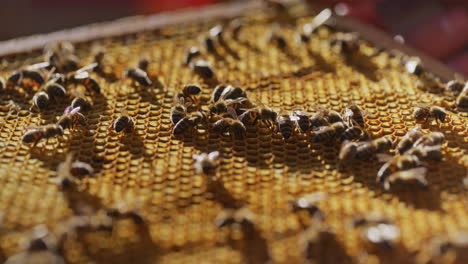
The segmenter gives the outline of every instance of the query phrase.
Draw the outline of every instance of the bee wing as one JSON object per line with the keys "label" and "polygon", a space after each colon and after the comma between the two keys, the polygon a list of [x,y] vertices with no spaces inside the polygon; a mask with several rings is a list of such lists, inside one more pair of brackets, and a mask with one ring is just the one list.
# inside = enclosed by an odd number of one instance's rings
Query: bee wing
{"label": "bee wing", "polygon": [[354,113],[351,109],[346,109],[344,114],[346,118],[347,117],[351,117],[355,114]]}
{"label": "bee wing", "polygon": [[422,128],[420,126],[416,126],[412,128],[411,131],[416,132],[421,130]]}
{"label": "bee wing", "polygon": [[81,68],[76,71],[77,74],[91,70],[92,70],[99,65],[98,64],[98,63],[95,62],[95,63],[90,64]]}
{"label": "bee wing", "polygon": [[71,107],[72,106],[67,106],[64,111],[63,114],[64,115],[66,115],[70,113]]}
{"label": "bee wing", "polygon": [[48,62],[40,62],[42,63],[38,63],[30,65],[25,68],[28,70],[36,70],[45,68],[50,66],[50,63]]}
{"label": "bee wing", "polygon": [[203,153],[199,154],[195,154],[191,157],[197,161],[201,161],[207,157],[207,154],[206,153]]}
{"label": "bee wing", "polygon": [[239,116],[238,117],[238,118],[241,122],[249,112],[250,111],[246,111]]}
{"label": "bee wing", "polygon": [[174,103],[176,104],[185,105],[185,99],[184,97],[180,97],[176,95],[174,98]]}
{"label": "bee wing", "polygon": [[427,185],[427,181],[425,177],[427,172],[427,168],[425,167],[419,167],[411,169],[397,172],[390,175],[390,180],[395,180],[399,178],[404,179],[414,179],[418,181],[423,185]]}
{"label": "bee wing", "polygon": [[209,152],[208,157],[209,159],[214,161],[218,159],[220,153],[218,152],[220,151],[215,151],[210,153]]}
{"label": "bee wing", "polygon": [[219,98],[219,100],[224,100],[234,88],[233,86],[229,85],[225,87]]}
{"label": "bee wing", "polygon": [[89,72],[85,71],[81,72],[78,72],[74,75],[73,76],[74,79],[84,79],[89,78],[90,74],[89,76]]}
{"label": "bee wing", "polygon": [[238,118],[236,111],[235,112],[234,108],[230,107],[227,107],[227,109],[228,113],[235,119],[239,119]]}
{"label": "bee wing", "polygon": [[299,119],[301,118],[296,115],[291,115],[289,116],[291,120],[292,121],[296,121],[301,120]]}
{"label": "bee wing", "polygon": [[[70,110],[69,109],[69,114],[72,115],[74,115],[80,111],[81,107],[79,106],[74,108]],[[70,105],[69,107],[71,108]]]}
{"label": "bee wing", "polygon": [[299,116],[309,116],[309,113],[305,111],[301,110],[295,110],[293,111],[294,115]]}

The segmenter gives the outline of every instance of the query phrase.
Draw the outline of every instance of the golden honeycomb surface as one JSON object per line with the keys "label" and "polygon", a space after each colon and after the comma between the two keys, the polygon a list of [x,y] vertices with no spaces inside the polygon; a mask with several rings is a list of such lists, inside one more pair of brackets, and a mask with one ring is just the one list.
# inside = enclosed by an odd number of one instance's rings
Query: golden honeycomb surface
{"label": "golden honeycomb surface", "polygon": [[[182,63],[190,46],[201,46],[200,39],[220,20],[170,26],[158,30],[96,40],[76,44],[76,51],[83,66],[93,62],[93,51],[100,47],[105,50],[104,70],[122,80],[115,81],[92,73],[102,88],[102,95],[90,97],[94,107],[85,113],[89,124],[73,131],[67,130],[64,136],[41,141],[35,148],[22,143],[21,139],[27,127],[53,123],[69,103],[69,99],[60,101],[40,113],[30,112],[31,96],[26,90],[3,91],[0,96],[0,210],[3,214],[3,229],[11,231],[1,233],[0,244],[5,258],[18,252],[18,240],[22,231],[43,223],[51,229],[62,220],[73,214],[65,193],[51,181],[55,178],[57,165],[71,152],[75,153],[75,158],[92,165],[95,171],[92,177],[83,178],[79,184],[82,195],[99,199],[103,206],[111,206],[120,201],[142,200],[143,204],[142,215],[148,225],[148,232],[138,232],[139,227],[129,220],[116,221],[112,232],[97,231],[80,234],[77,239],[66,241],[64,255],[67,263],[257,263],[256,255],[267,249],[272,263],[303,263],[299,245],[299,235],[303,227],[299,214],[290,211],[289,202],[307,194],[320,191],[328,193],[328,198],[318,204],[333,235],[315,248],[313,260],[317,263],[377,263],[414,262],[413,256],[431,236],[468,230],[467,197],[463,182],[468,164],[468,113],[456,110],[454,99],[443,94],[427,92],[424,81],[406,71],[390,53],[384,52],[370,59],[377,68],[370,70],[348,62],[329,45],[333,32],[323,28],[306,44],[295,42],[295,28],[281,27],[280,32],[286,38],[292,54],[286,53],[266,40],[272,28],[271,11],[250,11],[243,18],[245,24],[238,42],[232,39],[228,30],[225,35],[229,48],[218,46],[219,56],[204,53],[201,58],[208,60],[214,69],[218,83],[235,85],[244,88],[253,102],[260,103],[279,111],[301,109],[313,113],[317,104],[341,112],[349,102],[355,102],[365,110],[365,128],[373,138],[388,136],[397,142],[410,129],[420,124],[424,131],[441,131],[447,137],[443,147],[444,161],[427,164],[429,189],[421,190],[411,185],[396,185],[386,192],[376,181],[376,175],[381,165],[375,158],[367,162],[357,162],[339,171],[337,166],[340,143],[327,144],[313,143],[311,134],[296,133],[290,140],[284,140],[280,133],[264,126],[248,127],[246,139],[241,140],[213,133],[200,126],[195,133],[175,137],[171,135],[173,126],[169,118],[174,95],[186,83],[199,84],[203,89],[201,101],[206,107],[216,82],[207,82]],[[358,230],[348,227],[348,221],[365,212],[379,212],[392,219],[401,231],[399,250],[404,253],[387,256],[370,254],[364,261],[359,257],[365,251]],[[236,226],[220,229],[215,226],[214,220],[226,204],[249,207],[256,215],[255,224],[266,243],[249,254],[230,246],[230,239],[250,246]],[[217,150],[221,153],[219,166],[216,173],[220,183],[210,187],[206,176],[195,174],[193,155]],[[446,123],[417,124],[411,114],[417,103],[435,103],[449,110]],[[124,69],[135,65],[142,56],[150,60],[148,72],[154,84],[149,90],[121,75]],[[8,58],[0,67],[0,76],[6,78],[19,67],[42,61],[41,52],[35,51]],[[136,121],[133,133],[117,134],[109,129],[124,108]],[[312,18],[300,8],[290,10],[298,27]],[[18,104],[22,110],[12,111],[9,99]],[[371,52],[375,49],[370,42],[363,52]]]}

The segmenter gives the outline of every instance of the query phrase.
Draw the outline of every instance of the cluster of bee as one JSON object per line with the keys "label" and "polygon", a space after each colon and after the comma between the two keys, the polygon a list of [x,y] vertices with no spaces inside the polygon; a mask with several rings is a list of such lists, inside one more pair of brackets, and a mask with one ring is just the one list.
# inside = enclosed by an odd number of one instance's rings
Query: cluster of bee
{"label": "cluster of bee", "polygon": [[246,91],[241,88],[228,85],[217,85],[213,91],[208,109],[202,109],[198,99],[201,90],[199,86],[191,84],[183,87],[181,91],[174,98],[175,106],[171,108],[170,119],[174,125],[173,134],[179,135],[201,123],[216,133],[228,133],[236,139],[244,139],[248,127],[262,124],[280,133],[286,141],[297,132],[306,133],[311,131],[315,143],[326,142],[334,139],[347,140],[364,139],[368,137],[364,129],[364,112],[357,104],[352,103],[347,106],[343,116],[338,112],[319,106],[315,106],[318,110],[314,115],[301,110],[296,110],[291,113],[284,111],[278,111],[262,105],[254,105],[248,98]]}
{"label": "cluster of bee", "polygon": [[446,85],[446,90],[450,95],[455,96],[456,96],[456,106],[462,109],[467,109],[468,107],[468,82],[465,82],[457,79],[455,80],[449,81]]}
{"label": "cluster of bee", "polygon": [[41,126],[33,127],[29,127],[30,129],[23,134],[22,143],[33,143],[33,147],[42,139],[46,139],[57,136],[63,136],[65,129],[74,129],[78,125],[84,126],[87,124],[86,117],[80,112],[81,108],[80,106],[73,108],[69,105],[65,110],[62,116],[60,116],[55,124],[50,124]]}
{"label": "cluster of bee", "polygon": [[432,132],[425,134],[420,131],[420,127],[415,127],[406,134],[399,142],[396,150],[397,154],[393,157],[385,154],[378,154],[378,157],[381,162],[385,162],[378,172],[377,177],[377,181],[387,190],[389,189],[391,184],[397,181],[411,182],[414,181],[423,186],[428,185],[425,176],[428,169],[424,166],[425,162],[442,160],[443,156],[441,146],[444,140],[444,134],[440,132]]}
{"label": "cluster of bee", "polygon": [[121,219],[129,219],[139,226],[146,225],[146,223],[139,213],[139,207],[135,207],[133,203],[120,202],[111,208],[94,209],[89,204],[81,204],[78,209],[80,211],[75,215],[63,219],[50,229],[44,225],[39,225],[25,231],[21,231],[19,243],[19,251],[7,258],[5,264],[28,263],[51,263],[62,264],[67,263],[65,259],[65,246],[68,241],[77,241],[79,232],[90,232],[101,231],[112,232],[116,220]]}
{"label": "cluster of bee", "polygon": [[[229,46],[225,39],[225,30],[223,25],[217,25],[210,29],[206,35],[202,38],[201,43],[202,49],[197,46],[193,46],[189,48],[183,62],[186,66],[190,67],[193,71],[195,73],[204,79],[209,80],[215,78],[215,72],[210,64],[206,59],[197,59],[205,54],[206,55],[212,54],[216,57],[220,56],[218,51],[219,47],[223,47],[226,49],[230,50]],[[242,29],[244,25],[241,20],[237,19],[232,21],[228,26],[231,37],[234,41],[239,41],[239,37]]]}
{"label": "cluster of bee", "polygon": [[42,110],[49,106],[52,101],[60,100],[66,97],[68,92],[75,95],[72,105],[75,107],[80,106],[84,109],[88,109],[91,104],[86,98],[77,91],[67,91],[66,87],[71,84],[80,85],[84,86],[87,91],[97,94],[101,92],[101,88],[97,80],[92,77],[89,72],[99,65],[94,63],[78,69],[80,62],[74,53],[74,48],[72,44],[67,42],[58,42],[47,46],[44,50],[44,62],[38,63],[24,67],[12,73],[8,78],[6,82],[1,80],[2,86],[8,89],[13,89],[16,87],[35,87],[36,90],[32,100],[32,109]]}

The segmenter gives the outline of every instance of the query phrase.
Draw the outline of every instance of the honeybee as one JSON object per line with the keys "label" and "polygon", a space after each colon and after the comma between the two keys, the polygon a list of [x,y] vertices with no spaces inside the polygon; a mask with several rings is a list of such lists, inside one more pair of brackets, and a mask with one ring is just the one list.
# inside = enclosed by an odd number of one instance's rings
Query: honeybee
{"label": "honeybee", "polygon": [[311,35],[315,33],[320,26],[327,26],[329,27],[326,23],[332,15],[332,11],[328,8],[327,8],[323,10],[313,18],[311,22],[304,25],[302,29],[302,33],[300,35],[302,41],[304,42],[308,42],[310,38]]}
{"label": "honeybee", "polygon": [[114,122],[112,126],[113,130],[118,133],[119,132],[123,131],[128,133],[132,131],[134,127],[135,122],[133,118],[133,116],[132,118],[124,108],[121,112],[121,116],[118,117]]}
{"label": "honeybee", "polygon": [[353,125],[351,126],[346,128],[341,135],[340,139],[342,140],[340,141],[359,139],[362,135],[366,134],[365,133],[361,127],[357,125]]}
{"label": "honeybee", "polygon": [[240,115],[239,118],[245,125],[256,125],[256,124],[259,120],[270,127],[272,127],[275,122],[276,122],[278,115],[276,111],[268,107],[264,106],[260,104],[261,105],[255,108],[245,110],[245,112]]}
{"label": "honeybee", "polygon": [[35,263],[42,264],[48,263],[61,264],[65,264],[66,262],[60,252],[59,248],[63,242],[63,241],[54,235],[50,234],[48,230],[45,226],[41,225],[35,227],[20,239],[20,246],[22,250],[6,259],[5,264],[16,264],[20,263],[25,264],[31,264]]}
{"label": "honeybee", "polygon": [[195,58],[201,55],[199,48],[194,46],[190,48],[185,59],[185,65],[190,65],[191,61]]}
{"label": "honeybee", "polygon": [[257,107],[258,110],[260,115],[259,114],[259,119],[271,127],[275,122],[277,120],[278,114],[274,109],[264,106],[259,105],[261,106]]}
{"label": "honeybee", "polygon": [[224,33],[224,29],[222,25],[217,25],[215,26],[209,30],[209,33],[210,37],[214,38],[218,38],[216,39],[221,40],[223,37]]}
{"label": "honeybee", "polygon": [[191,117],[193,125],[196,126],[200,124],[208,124],[208,112],[204,110],[198,110],[200,111],[193,112],[190,117]]}
{"label": "honeybee", "polygon": [[397,146],[397,148],[398,154],[402,155],[403,154],[412,147],[416,141],[424,135],[420,130],[422,128],[418,127],[414,127],[413,129],[409,130],[406,134],[399,142]]}
{"label": "honeybee", "polygon": [[184,86],[181,92],[177,93],[175,96],[174,101],[176,101],[181,98],[188,99],[194,104],[196,104],[198,101],[197,97],[201,92],[202,90],[200,86],[194,84],[190,84]]}
{"label": "honeybee", "polygon": [[52,98],[62,98],[66,97],[66,91],[64,87],[54,81],[55,82],[48,82],[45,87],[44,89],[47,94]]}
{"label": "honeybee", "polygon": [[218,228],[222,228],[229,225],[236,224],[249,224],[253,225],[255,218],[255,216],[253,212],[249,209],[245,207],[236,210],[234,209],[226,209],[219,213],[215,219],[215,224]]}
{"label": "honeybee", "polygon": [[[57,169],[57,173],[59,182],[67,181],[65,182],[71,182],[75,180],[75,177],[81,177],[91,175],[94,173],[94,169],[88,163],[77,161],[73,161],[74,153],[68,153],[64,162],[60,163]],[[66,186],[69,183],[65,183]],[[63,185],[63,183],[60,184]]]}
{"label": "honeybee", "polygon": [[60,163],[57,167],[57,178],[53,179],[53,182],[58,185],[63,189],[69,189],[74,187],[78,179],[73,175],[72,176],[71,170],[73,158],[73,153],[68,153],[64,161]]}
{"label": "honeybee", "polygon": [[322,192],[315,192],[302,197],[292,202],[291,203],[291,207],[294,212],[305,210],[306,211],[311,215],[309,216],[323,218],[323,214],[319,207],[318,208],[317,203],[327,198],[327,194]]}
{"label": "honeybee", "polygon": [[81,177],[91,175],[94,173],[94,170],[90,164],[84,162],[76,161],[71,164],[71,169],[70,171],[73,176],[77,177]]}
{"label": "honeybee", "polygon": [[183,133],[188,129],[194,126],[191,118],[187,116],[185,116],[176,123],[173,129],[172,135],[179,135]]}
{"label": "honeybee", "polygon": [[149,78],[147,72],[139,68],[130,68],[126,71],[125,76],[127,76],[141,85],[145,86],[149,86],[152,85],[152,81]]}
{"label": "honeybee", "polygon": [[143,70],[141,71],[147,72],[149,65],[149,59],[145,58],[143,58],[138,61],[137,68]]}
{"label": "honeybee", "polygon": [[22,142],[25,143],[33,143],[33,147],[43,138],[47,139],[56,136],[62,136],[64,132],[62,127],[56,124],[50,124],[48,125],[36,127],[32,127],[27,131],[25,133],[22,138]]}
{"label": "honeybee", "polygon": [[217,151],[214,151],[214,152],[198,154],[193,154],[193,158],[195,161],[194,166],[197,173],[202,173],[206,175],[211,175],[215,174],[215,171],[218,165],[219,154],[221,154]]}
{"label": "honeybee", "polygon": [[416,259],[418,264],[423,264],[434,263],[434,264],[447,263],[462,264],[468,262],[468,256],[467,252],[468,246],[468,231],[464,230],[460,230],[452,234],[443,234],[434,236],[430,238],[419,253]]}
{"label": "honeybee", "polygon": [[237,139],[242,139],[245,137],[246,133],[246,128],[245,126],[240,120],[228,117],[225,117],[215,122],[212,126],[213,131],[219,133],[224,133],[229,132],[229,134],[233,136]]}
{"label": "honeybee", "polygon": [[309,120],[312,127],[319,127],[326,126],[329,124],[326,114],[327,116],[328,109],[321,107],[320,107],[317,112],[312,115]]}
{"label": "honeybee", "polygon": [[259,109],[253,108],[255,109],[248,109],[243,113],[239,116],[239,120],[245,125],[248,126],[252,126],[256,125],[258,120],[259,120],[260,114],[260,113]]}
{"label": "honeybee", "polygon": [[456,100],[456,103],[457,107],[464,109],[468,108],[468,81],[467,83],[464,87],[460,94],[458,96]]}
{"label": "honeybee", "polygon": [[420,58],[416,57],[410,57],[408,58],[407,58],[405,63],[405,67],[408,73],[415,74],[416,76],[420,76],[424,71]]}
{"label": "honeybee", "polygon": [[339,122],[335,123],[330,124],[332,125],[326,126],[322,126],[317,128],[313,130],[314,134],[314,141],[315,143],[322,142],[327,142],[335,138],[339,135],[340,135],[346,130],[346,126],[344,122]]}
{"label": "honeybee", "polygon": [[336,34],[335,38],[331,40],[331,45],[339,47],[339,53],[344,56],[345,56],[346,60],[350,58],[350,55],[355,54],[360,52],[360,47],[361,41],[356,33],[339,33],[337,34]]}
{"label": "honeybee", "polygon": [[297,121],[297,117],[295,116],[289,115],[289,114],[285,112],[278,114],[277,121],[278,129],[279,131],[286,140],[290,138],[294,132],[295,126],[295,121]]}
{"label": "honeybee", "polygon": [[375,154],[387,151],[392,148],[392,140],[388,137],[382,137],[371,141],[361,142],[355,142],[345,141],[342,145],[340,150],[339,157],[342,162],[347,162],[353,159],[364,160],[371,158]]}
{"label": "honeybee", "polygon": [[382,138],[378,138],[371,141],[363,142],[359,142],[357,147],[356,154],[356,158],[360,160],[366,160],[378,153],[384,152],[390,150],[392,146],[392,139],[388,137],[380,137]]}
{"label": "honeybee", "polygon": [[172,134],[176,136],[181,134],[185,132],[189,129],[193,128],[199,124],[202,123],[207,123],[207,117],[205,113],[206,112],[198,111],[188,116],[186,116],[179,120],[174,126]]}
{"label": "honeybee", "polygon": [[93,63],[78,70],[74,73],[73,73],[69,79],[72,83],[77,83],[83,85],[86,89],[98,94],[101,92],[101,88],[99,84],[95,79],[90,76],[89,70],[93,69],[93,68],[97,67],[98,63]]}
{"label": "honeybee", "polygon": [[175,124],[177,123],[183,118],[187,115],[187,108],[193,103],[191,102],[185,102],[185,101],[184,97],[180,98],[175,98],[178,100],[177,101],[176,105],[171,108],[170,117],[172,123]]}
{"label": "honeybee", "polygon": [[270,34],[268,37],[268,41],[277,47],[281,50],[285,50],[288,49],[288,44],[286,40],[283,36],[278,35],[277,33],[273,31]]}
{"label": "honeybee", "polygon": [[220,100],[210,105],[209,109],[211,114],[216,114],[220,115],[234,110],[234,111],[238,109],[240,104],[241,104],[247,100],[246,98],[238,98],[236,99],[232,99]]}
{"label": "honeybee", "polygon": [[352,120],[354,120],[360,127],[364,127],[364,118],[365,111],[361,109],[358,105],[354,103],[349,103],[351,104],[348,104],[345,110],[344,117],[345,115],[345,122],[347,122],[348,126],[352,126],[353,124]]}
{"label": "honeybee", "polygon": [[[326,108],[322,106],[312,106],[318,109],[317,113],[315,118],[310,117],[312,122],[313,120],[316,124],[315,126],[320,126],[327,125],[326,121],[327,122],[330,123],[343,122],[343,118],[339,112],[329,109]],[[316,118],[317,121],[314,121]],[[327,120],[322,120],[325,119]]]}
{"label": "honeybee", "polygon": [[17,85],[23,78],[29,79],[33,81],[39,85],[42,85],[45,81],[44,73],[41,70],[45,68],[50,66],[50,64],[46,62],[42,62],[42,63],[33,64],[28,66],[23,69],[16,71],[11,74],[7,80],[7,84],[11,86],[12,85]]}
{"label": "honeybee", "polygon": [[390,184],[394,184],[393,183],[398,181],[407,182],[416,182],[422,186],[422,187],[426,187],[428,183],[425,176],[426,176],[427,168],[423,167],[418,167],[416,168],[400,171],[393,173],[387,177],[383,180],[383,186],[385,190],[389,190],[390,188]]}
{"label": "honeybee", "polygon": [[420,146],[416,146],[407,151],[407,155],[412,155],[417,157],[421,160],[424,161],[429,160],[440,161],[443,159],[443,155],[442,150],[440,145],[429,146],[425,146],[421,145]]}
{"label": "honeybee", "polygon": [[356,158],[357,151],[358,147],[358,143],[356,142],[348,141],[344,141],[341,146],[339,154],[340,165],[344,164],[342,163],[347,163]]}
{"label": "honeybee", "polygon": [[311,126],[311,122],[309,118],[309,113],[306,112],[301,110],[294,110],[293,112],[296,117],[296,124],[302,132],[306,132]]}
{"label": "honeybee", "polygon": [[445,118],[447,114],[446,110],[444,108],[437,106],[431,106],[424,104],[418,104],[416,108],[414,109],[413,113],[413,117],[418,121],[422,121],[427,122],[429,118],[433,118],[438,122],[444,123],[445,122]]}
{"label": "honeybee", "polygon": [[455,79],[457,80],[452,80],[446,83],[445,88],[446,92],[447,92],[452,95],[458,95],[463,91],[464,87],[468,85],[468,82],[465,82],[461,80]]}
{"label": "honeybee", "polygon": [[113,218],[127,218],[131,219],[134,223],[140,225],[145,224],[145,220],[142,215],[142,211],[143,203],[141,200],[136,199],[132,201],[120,201],[115,204],[114,208],[108,209],[107,211],[107,215]]}
{"label": "honeybee", "polygon": [[44,91],[39,91],[33,96],[32,100],[33,106],[30,108],[34,109],[43,110],[48,106],[50,102],[50,98],[48,94]]}
{"label": "honeybee", "polygon": [[86,119],[86,118],[83,114],[79,112],[81,108],[81,107],[72,108],[71,106],[68,106],[64,111],[63,115],[58,119],[57,124],[63,128],[63,130],[71,128],[73,129],[75,126],[79,124],[84,126],[87,124]]}
{"label": "honeybee", "polygon": [[241,19],[236,19],[232,21],[230,25],[232,34],[232,39],[236,40],[237,42],[239,39],[239,37],[240,33],[244,26],[244,24]]}
{"label": "honeybee", "polygon": [[214,73],[210,65],[207,61],[201,60],[196,60],[192,66],[193,71],[200,76],[205,79],[211,79],[214,77]]}
{"label": "honeybee", "polygon": [[225,99],[230,99],[247,98],[247,94],[242,88],[238,87],[234,87],[230,85],[228,85],[223,90],[218,100]]}
{"label": "honeybee", "polygon": [[73,91],[72,94],[74,94],[75,98],[72,101],[70,106],[73,108],[75,108],[80,107],[80,111],[87,111],[92,108],[92,104],[81,92],[77,91]]}
{"label": "honeybee", "polygon": [[212,95],[211,96],[211,102],[213,103],[218,101],[221,97],[221,96],[226,88],[230,86],[228,85],[217,85],[213,91]]}
{"label": "honeybee", "polygon": [[445,138],[444,134],[440,132],[431,132],[429,133],[424,135],[417,140],[414,144],[415,148],[417,146],[433,146],[442,144]]}
{"label": "honeybee", "polygon": [[73,71],[77,69],[79,64],[79,59],[74,53],[75,50],[73,45],[69,42],[58,42],[56,43],[48,44],[44,49],[44,57],[46,61],[50,63],[50,65],[54,67],[60,71],[64,71],[66,72]]}
{"label": "honeybee", "polygon": [[365,243],[371,246],[376,246],[383,249],[393,249],[395,245],[398,241],[400,237],[400,229],[389,220],[378,214],[372,213],[361,217],[358,217],[352,220],[351,225],[359,229],[361,233],[361,237]]}
{"label": "honeybee", "polygon": [[217,53],[215,45],[213,40],[210,36],[203,38],[203,43],[207,52],[212,53]]}

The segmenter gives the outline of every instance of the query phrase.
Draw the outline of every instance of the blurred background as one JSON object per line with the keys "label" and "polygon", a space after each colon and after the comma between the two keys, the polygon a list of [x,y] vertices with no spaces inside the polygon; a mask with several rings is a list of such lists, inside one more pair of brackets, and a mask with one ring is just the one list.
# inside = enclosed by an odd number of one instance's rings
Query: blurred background
{"label": "blurred background", "polygon": [[[387,31],[393,35],[400,35],[409,44],[446,63],[451,67],[458,71],[468,75],[468,0],[314,0],[307,0],[315,4],[332,7],[341,15],[349,15]],[[231,0],[0,0],[0,41],[40,33],[45,33],[86,24],[111,20],[128,16],[150,14],[190,7],[199,7]]]}

